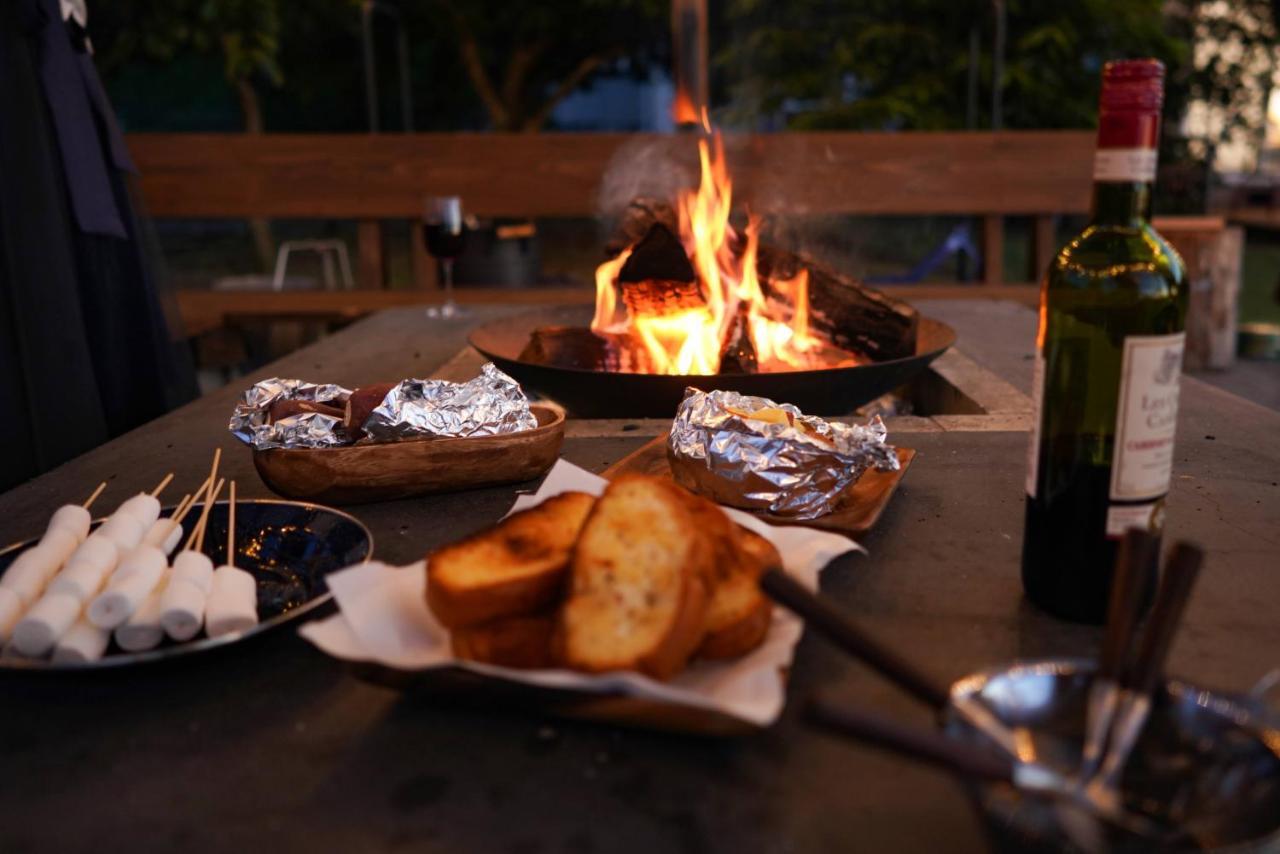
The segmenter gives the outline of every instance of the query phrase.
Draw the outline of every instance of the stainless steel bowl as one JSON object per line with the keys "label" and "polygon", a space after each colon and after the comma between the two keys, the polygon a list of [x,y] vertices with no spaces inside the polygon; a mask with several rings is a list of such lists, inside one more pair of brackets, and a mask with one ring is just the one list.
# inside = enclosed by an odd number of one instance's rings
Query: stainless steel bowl
{"label": "stainless steel bowl", "polygon": [[[1255,701],[1203,690],[1172,680],[1156,703],[1122,777],[1121,786],[1125,807],[1171,829],[1168,836],[1156,841],[1100,825],[1081,831],[1079,813],[1056,801],[1024,793],[1006,785],[978,786],[973,793],[996,851],[1150,851],[1155,850],[1280,851],[1280,730]],[[958,681],[952,688],[953,701],[979,702],[1021,734],[1020,753],[1070,777],[1079,765],[1085,727],[1085,703],[1095,664],[1081,660],[1046,660],[987,670]],[[985,743],[988,737],[954,711],[946,719],[947,732],[958,738]]]}

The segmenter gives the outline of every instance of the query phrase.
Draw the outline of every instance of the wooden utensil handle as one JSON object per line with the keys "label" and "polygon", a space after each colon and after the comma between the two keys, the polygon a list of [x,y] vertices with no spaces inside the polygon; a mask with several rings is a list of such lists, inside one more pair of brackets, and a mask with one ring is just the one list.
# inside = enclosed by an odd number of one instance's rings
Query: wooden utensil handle
{"label": "wooden utensil handle", "polygon": [[1151,695],[1162,676],[1168,655],[1202,563],[1204,553],[1197,547],[1185,542],[1179,542],[1175,546],[1165,570],[1151,617],[1141,637],[1129,682],[1138,693]]}
{"label": "wooden utensil handle", "polygon": [[1131,652],[1143,590],[1143,582],[1155,548],[1155,539],[1147,532],[1135,528],[1127,531],[1121,542],[1115,566],[1109,602],[1106,628],[1099,657],[1098,678],[1113,681],[1118,679]]}
{"label": "wooden utensil handle", "polygon": [[940,712],[949,703],[949,691],[896,653],[871,638],[821,596],[812,592],[781,570],[769,570],[760,578],[760,585],[764,592],[780,604],[799,615],[808,624],[832,641]]}
{"label": "wooden utensil handle", "polygon": [[816,698],[807,703],[806,714],[814,723],[872,746],[893,751],[907,757],[979,779],[1008,782],[1012,780],[1013,764],[1009,757],[949,738],[936,731],[915,726],[904,725],[889,718],[842,706],[821,698]]}

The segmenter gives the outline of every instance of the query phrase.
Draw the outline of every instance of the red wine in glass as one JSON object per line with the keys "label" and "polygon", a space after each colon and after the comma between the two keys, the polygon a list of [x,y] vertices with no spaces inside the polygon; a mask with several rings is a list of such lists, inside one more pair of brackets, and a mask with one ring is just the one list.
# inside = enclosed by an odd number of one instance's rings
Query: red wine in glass
{"label": "red wine in glass", "polygon": [[428,310],[428,316],[450,318],[462,314],[453,297],[453,262],[464,250],[466,234],[460,198],[456,196],[430,197],[426,202],[424,213],[424,240],[427,251],[440,262],[445,290],[445,302],[439,307],[432,306]]}

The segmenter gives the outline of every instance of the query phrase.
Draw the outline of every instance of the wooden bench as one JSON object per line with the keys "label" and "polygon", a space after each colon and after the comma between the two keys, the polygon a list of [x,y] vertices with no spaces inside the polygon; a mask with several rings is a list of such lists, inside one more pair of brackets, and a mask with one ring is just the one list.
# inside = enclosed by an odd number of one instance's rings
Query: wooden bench
{"label": "wooden bench", "polygon": [[[612,161],[640,148],[658,148],[696,170],[696,146],[689,135],[464,133],[458,134],[356,135],[132,134],[127,141],[142,173],[141,186],[150,214],[158,218],[231,218],[350,219],[358,221],[358,292],[179,292],[180,306],[190,331],[220,325],[226,317],[353,317],[385,306],[435,301],[434,265],[422,247],[420,217],[425,196],[460,194],[470,212],[483,216],[578,217],[596,214],[601,180]],[[776,199],[787,199],[796,213],[890,216],[961,215],[981,217],[984,269],[981,283],[902,287],[907,296],[982,296],[1035,301],[1034,281],[1057,249],[1053,228],[1056,216],[1088,212],[1095,135],[1085,130],[989,133],[870,133],[836,132],[760,134],[729,138],[727,149],[736,202],[776,211]],[[386,291],[380,220],[409,219],[415,291]],[[1004,222],[1010,216],[1030,216],[1034,222],[1029,269],[1007,277],[1003,266]],[[590,301],[592,293],[587,289],[462,290],[463,300]]]}

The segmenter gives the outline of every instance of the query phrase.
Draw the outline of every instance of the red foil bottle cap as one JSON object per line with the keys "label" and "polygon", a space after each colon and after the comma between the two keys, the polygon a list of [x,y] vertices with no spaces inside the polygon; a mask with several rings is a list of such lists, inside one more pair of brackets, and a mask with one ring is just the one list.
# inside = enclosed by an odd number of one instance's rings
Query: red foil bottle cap
{"label": "red foil bottle cap", "polygon": [[1163,85],[1165,69],[1162,63],[1154,59],[1109,61],[1104,67],[1100,104],[1102,112],[1125,111],[1160,112],[1163,100]]}
{"label": "red foil bottle cap", "polygon": [[1163,99],[1164,65],[1155,59],[1109,61],[1104,67],[1101,93],[1098,144],[1100,148],[1157,148],[1160,115]]}

